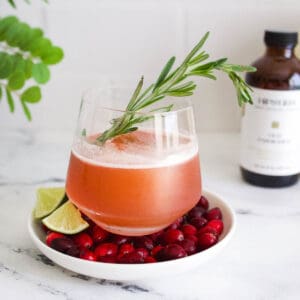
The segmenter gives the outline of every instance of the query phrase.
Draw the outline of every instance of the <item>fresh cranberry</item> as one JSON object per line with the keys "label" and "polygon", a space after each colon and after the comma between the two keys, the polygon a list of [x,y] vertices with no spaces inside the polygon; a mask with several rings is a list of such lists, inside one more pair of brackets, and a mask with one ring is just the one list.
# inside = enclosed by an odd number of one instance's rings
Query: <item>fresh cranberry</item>
{"label": "fresh cranberry", "polygon": [[203,217],[195,217],[191,219],[190,222],[190,223],[198,229],[204,226],[205,224],[206,226],[207,220]]}
{"label": "fresh cranberry", "polygon": [[92,238],[95,244],[96,244],[100,243],[104,241],[108,238],[109,234],[108,232],[98,226],[94,226],[92,229]]}
{"label": "fresh cranberry", "polygon": [[185,239],[187,239],[194,241],[197,245],[198,239],[195,235],[194,235],[187,235],[186,234]]}
{"label": "fresh cranberry", "polygon": [[151,255],[154,257],[156,257],[157,253],[164,247],[160,245],[158,245],[154,247],[151,251]]}
{"label": "fresh cranberry", "polygon": [[151,256],[147,256],[144,260],[145,263],[153,263],[158,261],[153,257]]}
{"label": "fresh cranberry", "polygon": [[222,220],[222,213],[220,209],[221,208],[216,207],[214,208],[213,208],[209,210],[205,213],[205,217],[208,221],[216,219],[218,219]]}
{"label": "fresh cranberry", "polygon": [[134,246],[137,248],[145,248],[150,251],[151,249],[152,251],[154,244],[153,246],[153,242],[152,239],[146,236],[142,236],[140,237],[136,237],[134,240]]}
{"label": "fresh cranberry", "polygon": [[71,239],[67,237],[61,237],[63,238],[59,238],[53,239],[50,245],[52,248],[58,251],[65,253],[70,249],[76,246],[72,239]]}
{"label": "fresh cranberry", "polygon": [[202,196],[201,196],[196,206],[199,207],[201,207],[205,209],[206,210],[208,209],[209,205],[209,203],[206,197]]}
{"label": "fresh cranberry", "polygon": [[194,218],[198,218],[202,217],[205,211],[205,209],[201,207],[197,207],[197,206],[193,208],[188,212],[188,219],[190,220]]}
{"label": "fresh cranberry", "polygon": [[121,256],[128,253],[133,252],[135,249],[132,244],[124,243],[126,244],[122,244],[120,247],[119,251],[119,255],[121,255]]}
{"label": "fresh cranberry", "polygon": [[222,235],[221,234],[223,231],[224,226],[223,221],[218,219],[216,219],[209,221],[207,224],[207,226],[211,227],[215,229],[217,231],[218,235]]}
{"label": "fresh cranberry", "polygon": [[169,229],[165,232],[164,237],[165,244],[170,244],[182,241],[184,239],[184,235],[183,235],[182,231],[181,231],[177,229]]}
{"label": "fresh cranberry", "polygon": [[134,264],[139,263],[143,263],[144,261],[144,260],[143,256],[139,253],[135,251],[134,252],[128,253],[122,256],[119,256],[118,258],[118,262],[121,263]]}
{"label": "fresh cranberry", "polygon": [[218,236],[218,233],[215,228],[211,227],[207,225],[203,227],[198,230],[197,236],[199,236],[203,234],[204,233],[211,233],[217,236]]}
{"label": "fresh cranberry", "polygon": [[118,246],[116,244],[110,243],[103,243],[96,247],[95,252],[95,254],[98,260],[100,257],[109,256],[116,256],[118,250]]}
{"label": "fresh cranberry", "polygon": [[184,235],[185,236],[190,235],[194,235],[198,232],[197,231],[196,227],[190,224],[184,224],[182,227],[182,231]]}
{"label": "fresh cranberry", "polygon": [[159,261],[169,260],[181,258],[187,256],[187,254],[186,252],[180,245],[176,244],[169,244],[161,249],[157,254],[156,256]]}
{"label": "fresh cranberry", "polygon": [[150,237],[153,241],[154,242],[159,241],[163,235],[164,233],[164,231],[162,230],[151,234],[150,236],[149,234],[149,239]]}
{"label": "fresh cranberry", "polygon": [[55,239],[59,238],[63,238],[66,236],[60,233],[54,232],[50,232],[46,237],[46,244],[49,246],[51,246],[52,241]]}
{"label": "fresh cranberry", "polygon": [[42,228],[45,233],[48,234],[51,232],[47,226],[42,223]]}
{"label": "fresh cranberry", "polygon": [[74,236],[73,235],[73,240],[78,247],[83,248],[91,248],[93,244],[93,241],[91,237],[86,233],[80,233]]}
{"label": "fresh cranberry", "polygon": [[79,257],[80,253],[80,251],[78,247],[74,246],[67,250],[66,254],[74,257]]}
{"label": "fresh cranberry", "polygon": [[200,249],[203,250],[208,248],[212,246],[217,243],[218,239],[218,238],[215,234],[209,233],[204,233],[198,237],[198,244]]}
{"label": "fresh cranberry", "polygon": [[184,240],[180,242],[180,246],[184,249],[187,254],[190,255],[196,253],[197,249],[196,244],[196,242],[190,239],[184,239]]}
{"label": "fresh cranberry", "polygon": [[127,236],[117,235],[113,235],[112,240],[112,242],[120,246],[121,245],[127,243],[129,243],[131,238]]}
{"label": "fresh cranberry", "polygon": [[146,258],[149,254],[148,250],[144,248],[138,248],[137,247],[136,252],[141,254],[143,258]]}
{"label": "fresh cranberry", "polygon": [[97,257],[96,257],[95,253],[94,253],[91,251],[87,249],[83,249],[85,250],[82,250],[80,254],[80,258],[91,261],[97,261]]}
{"label": "fresh cranberry", "polygon": [[102,257],[98,258],[98,259],[100,262],[111,263],[116,263],[117,261],[117,260],[116,256],[106,256]]}
{"label": "fresh cranberry", "polygon": [[183,221],[183,217],[181,217],[179,218],[168,227],[170,229],[178,229],[182,223]]}

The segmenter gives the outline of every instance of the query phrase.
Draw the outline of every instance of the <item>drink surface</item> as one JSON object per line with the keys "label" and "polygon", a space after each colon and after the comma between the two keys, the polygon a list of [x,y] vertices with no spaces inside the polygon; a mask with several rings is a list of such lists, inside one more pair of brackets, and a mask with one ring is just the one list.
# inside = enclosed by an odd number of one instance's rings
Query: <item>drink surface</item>
{"label": "drink surface", "polygon": [[77,207],[102,227],[113,232],[128,235],[142,235],[157,231],[167,226],[195,205],[201,194],[201,180],[197,144],[186,136],[171,136],[155,135],[150,131],[136,131],[129,134],[120,136],[106,143],[104,147],[100,147],[94,144],[96,136],[91,136],[84,140],[75,141],[71,154],[66,187],[67,193]]}

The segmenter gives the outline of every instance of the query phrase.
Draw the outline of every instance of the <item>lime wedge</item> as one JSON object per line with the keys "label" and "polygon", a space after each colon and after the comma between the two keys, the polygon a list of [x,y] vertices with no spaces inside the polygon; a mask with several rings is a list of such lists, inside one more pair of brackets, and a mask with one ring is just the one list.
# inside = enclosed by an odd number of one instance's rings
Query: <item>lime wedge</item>
{"label": "lime wedge", "polygon": [[34,210],[34,214],[35,218],[42,218],[50,214],[51,213],[60,205],[64,198],[65,192],[65,188],[63,187],[55,187],[53,188],[39,188],[37,191],[37,201]]}
{"label": "lime wedge", "polygon": [[75,234],[80,232],[87,228],[89,225],[81,216],[80,211],[69,201],[65,203],[57,209],[50,215],[42,220],[42,223],[50,229],[57,232],[67,234]]}

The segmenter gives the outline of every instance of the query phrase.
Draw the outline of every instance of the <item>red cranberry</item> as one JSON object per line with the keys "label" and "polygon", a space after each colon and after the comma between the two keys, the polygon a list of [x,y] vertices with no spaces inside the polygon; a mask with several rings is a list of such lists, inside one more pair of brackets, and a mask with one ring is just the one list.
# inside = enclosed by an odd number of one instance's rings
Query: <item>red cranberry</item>
{"label": "red cranberry", "polygon": [[184,239],[188,239],[194,241],[197,245],[198,239],[195,235],[188,235],[184,237],[186,238]]}
{"label": "red cranberry", "polygon": [[93,244],[93,241],[91,237],[86,233],[79,233],[73,237],[73,240],[78,247],[83,248],[91,248]]}
{"label": "red cranberry", "polygon": [[209,210],[205,213],[205,217],[209,222],[209,220],[220,219],[221,221],[222,217],[222,213],[220,209],[221,208],[216,207],[214,208],[213,208]]}
{"label": "red cranberry", "polygon": [[129,243],[130,241],[130,237],[126,236],[118,235],[114,235],[112,238],[112,242],[118,245],[123,245],[121,244]]}
{"label": "red cranberry", "polygon": [[217,243],[218,239],[219,238],[215,235],[211,233],[204,233],[198,237],[198,244],[200,249],[203,250],[208,248],[212,246]]}
{"label": "red cranberry", "polygon": [[46,244],[49,246],[51,246],[52,241],[55,239],[59,238],[63,238],[66,236],[60,233],[54,232],[50,232],[46,237]]}
{"label": "red cranberry", "polygon": [[79,251],[78,247],[74,246],[67,250],[66,254],[74,257],[79,257],[80,253],[80,249]]}
{"label": "red cranberry", "polygon": [[163,239],[164,232],[162,229],[161,231],[154,233],[149,236],[153,241],[154,243],[158,243],[156,244],[162,243]]}
{"label": "red cranberry", "polygon": [[197,236],[199,236],[203,234],[204,233],[211,233],[217,236],[218,236],[218,233],[215,228],[210,227],[210,226],[207,225],[203,227],[198,230]]}
{"label": "red cranberry", "polygon": [[214,228],[217,232],[219,236],[223,231],[224,225],[222,221],[222,220],[215,219],[210,221],[207,224],[207,226]]}
{"label": "red cranberry", "polygon": [[118,249],[117,245],[112,243],[103,243],[96,247],[95,252],[95,254],[98,260],[100,257],[109,256],[116,256]]}
{"label": "red cranberry", "polygon": [[198,232],[197,231],[196,227],[190,224],[184,224],[182,227],[182,231],[184,235],[185,236],[190,235],[194,235]]}
{"label": "red cranberry", "polygon": [[100,262],[111,263],[116,263],[117,261],[117,260],[116,256],[103,256],[105,257],[101,257],[98,259]]}
{"label": "red cranberry", "polygon": [[164,247],[160,245],[158,245],[154,247],[151,251],[151,255],[154,257],[156,257],[157,253]]}
{"label": "red cranberry", "polygon": [[98,226],[94,226],[92,229],[92,238],[94,242],[95,243],[97,244],[106,240],[109,235],[109,233],[103,229]]}
{"label": "red cranberry", "polygon": [[124,243],[126,244],[122,244],[120,247],[119,251],[119,255],[121,255],[121,256],[128,253],[133,252],[135,249],[132,244]]}
{"label": "red cranberry", "polygon": [[83,249],[85,250],[82,250],[80,254],[80,258],[91,261],[97,261],[97,258],[95,254],[91,251],[87,249]]}
{"label": "red cranberry", "polygon": [[208,209],[209,205],[209,203],[206,197],[202,196],[201,196],[196,206],[199,207],[201,207],[205,209],[206,210]]}
{"label": "red cranberry", "polygon": [[187,256],[187,254],[186,252],[180,245],[176,244],[169,244],[161,249],[157,254],[156,256],[159,261],[176,259],[181,258]]}
{"label": "red cranberry", "polygon": [[147,256],[144,261],[146,263],[153,263],[158,261],[153,257],[151,256]]}
{"label": "red cranberry", "polygon": [[142,236],[140,237],[136,237],[134,240],[134,246],[137,248],[146,248],[148,250],[152,250],[154,245],[153,246],[153,242],[152,239],[146,236]]}
{"label": "red cranberry", "polygon": [[42,228],[45,233],[48,234],[51,232],[48,228],[49,227],[45,226],[42,222]]}
{"label": "red cranberry", "polygon": [[188,219],[190,220],[194,218],[197,218],[202,217],[205,211],[205,209],[201,207],[197,207],[197,206],[193,208],[188,212]]}
{"label": "red cranberry", "polygon": [[183,221],[183,217],[181,217],[179,218],[168,227],[170,229],[178,229]]}
{"label": "red cranberry", "polygon": [[143,256],[139,253],[135,251],[134,252],[128,253],[122,256],[119,256],[118,261],[120,263],[134,264],[139,263],[143,263],[144,261],[144,260]]}
{"label": "red cranberry", "polygon": [[170,244],[182,241],[184,239],[184,235],[183,235],[182,231],[181,231],[177,229],[169,229],[165,232],[164,236],[164,240],[166,244]]}
{"label": "red cranberry", "polygon": [[136,252],[141,254],[144,259],[149,255],[149,253],[147,249],[143,248],[138,248],[137,247]]}
{"label": "red cranberry", "polygon": [[203,217],[195,217],[191,219],[190,222],[190,223],[198,229],[204,226],[207,222],[207,220]]}
{"label": "red cranberry", "polygon": [[75,243],[70,238],[66,237],[61,237],[63,238],[57,238],[53,240],[52,241],[50,246],[54,249],[61,252],[66,253],[70,248],[75,247],[76,247]]}
{"label": "red cranberry", "polygon": [[196,244],[196,242],[190,239],[184,239],[184,240],[180,242],[180,246],[182,246],[182,247],[188,255],[190,255],[196,253],[197,249]]}

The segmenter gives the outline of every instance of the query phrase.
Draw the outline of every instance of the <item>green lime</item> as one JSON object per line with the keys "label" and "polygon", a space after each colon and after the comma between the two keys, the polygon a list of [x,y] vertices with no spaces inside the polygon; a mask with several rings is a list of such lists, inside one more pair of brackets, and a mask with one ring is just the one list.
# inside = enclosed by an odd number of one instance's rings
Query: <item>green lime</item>
{"label": "green lime", "polygon": [[52,230],[60,233],[69,234],[75,234],[80,232],[87,228],[89,225],[81,216],[80,211],[69,201],[65,203],[57,209],[50,215],[42,220],[42,223],[48,228]]}
{"label": "green lime", "polygon": [[54,211],[62,202],[64,198],[65,192],[65,188],[63,187],[54,187],[52,188],[39,188],[37,191],[37,201],[34,210],[34,214],[35,218],[42,218],[48,215]]}

